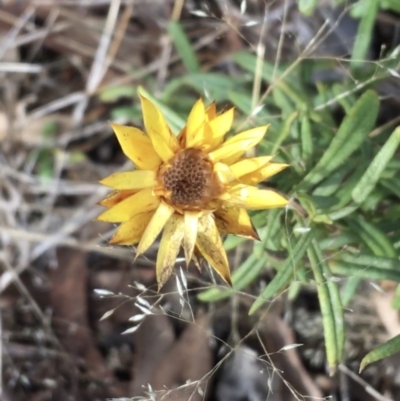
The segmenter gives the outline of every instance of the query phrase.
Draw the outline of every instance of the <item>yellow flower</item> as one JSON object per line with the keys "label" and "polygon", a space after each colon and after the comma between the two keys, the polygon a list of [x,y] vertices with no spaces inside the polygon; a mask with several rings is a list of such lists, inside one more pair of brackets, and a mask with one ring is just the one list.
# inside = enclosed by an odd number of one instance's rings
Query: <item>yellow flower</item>
{"label": "yellow flower", "polygon": [[254,185],[286,168],[287,164],[271,162],[272,156],[244,158],[245,152],[259,143],[266,133],[268,126],[257,127],[238,134],[224,141],[224,137],[232,126],[234,114],[233,109],[217,115],[214,102],[206,108],[201,98],[193,107],[188,117],[187,124],[177,137],[173,135],[162,113],[147,98],[140,96],[146,134],[137,128],[112,124],[114,130],[124,153],[137,166],[134,171],[115,173],[99,182],[115,190],[99,203],[109,209],[99,215],[98,220],[121,224],[110,241],[111,244],[137,245],[137,255],[143,254],[163,231],[156,261],[156,272],[159,289],[165,283],[171,274],[179,251],[182,245],[187,265],[193,257],[194,251],[202,256],[227,283],[231,284],[229,265],[220,234],[232,234],[254,239],[258,237],[246,209],[256,210],[283,207],[289,202],[283,197],[270,189],[258,189]]}

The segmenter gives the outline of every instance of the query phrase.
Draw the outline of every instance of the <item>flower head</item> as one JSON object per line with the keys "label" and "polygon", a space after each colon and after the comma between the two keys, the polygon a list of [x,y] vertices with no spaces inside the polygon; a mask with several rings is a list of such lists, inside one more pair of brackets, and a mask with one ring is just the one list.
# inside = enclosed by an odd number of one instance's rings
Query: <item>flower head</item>
{"label": "flower head", "polygon": [[124,153],[135,164],[136,170],[112,174],[100,182],[104,185],[113,188],[113,192],[100,202],[107,210],[99,216],[99,220],[121,224],[110,241],[111,244],[137,245],[137,255],[143,254],[163,231],[157,256],[156,267],[157,280],[160,288],[170,276],[177,256],[182,245],[187,265],[193,257],[194,251],[203,257],[227,283],[232,284],[228,261],[220,234],[233,234],[253,239],[258,237],[246,209],[259,210],[286,206],[289,201],[271,189],[258,189],[255,185],[286,168],[287,164],[271,162],[272,156],[244,158],[246,151],[258,144],[266,133],[268,126],[257,127],[240,133],[225,141],[224,137],[231,128],[234,115],[233,108],[217,115],[215,104],[205,107],[201,99],[196,102],[188,117],[187,124],[176,138],[173,134],[160,110],[146,98],[141,95],[141,102],[146,134],[137,128],[111,124]]}

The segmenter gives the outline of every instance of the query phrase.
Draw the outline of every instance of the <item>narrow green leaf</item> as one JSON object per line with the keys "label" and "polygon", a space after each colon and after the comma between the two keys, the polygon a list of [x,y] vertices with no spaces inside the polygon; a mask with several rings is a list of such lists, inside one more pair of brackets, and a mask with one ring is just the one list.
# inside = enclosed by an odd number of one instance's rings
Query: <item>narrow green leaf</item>
{"label": "narrow green leaf", "polygon": [[232,235],[228,235],[225,240],[224,243],[224,249],[228,251],[235,248],[246,240],[246,238]]}
{"label": "narrow green leaf", "polygon": [[399,198],[400,198],[400,185],[397,178],[392,178],[390,179],[381,179],[380,181],[380,185],[384,186],[383,187],[391,192]]}
{"label": "narrow green leaf", "polygon": [[358,207],[357,205],[348,205],[350,206],[343,207],[343,208],[329,214],[329,218],[334,221],[339,220],[352,214]]}
{"label": "narrow green leaf", "polygon": [[317,164],[306,176],[300,184],[300,187],[308,187],[317,184],[334,171],[338,167],[348,160],[349,157],[359,148],[374,126],[378,112],[379,106],[379,99],[376,93],[371,90],[367,90],[358,100],[349,113],[344,119],[331,143]]}
{"label": "narrow green leaf", "polygon": [[288,299],[291,301],[293,301],[299,294],[302,288],[302,283],[298,281],[292,281],[290,284],[288,292]]}
{"label": "narrow green leaf", "polygon": [[344,330],[344,316],[342,303],[338,286],[330,277],[331,273],[329,267],[324,258],[319,247],[318,242],[314,239],[311,246],[307,252],[317,286],[318,295],[321,311],[324,329],[325,343],[327,358],[331,375],[335,372],[337,365],[343,360],[345,339]]}
{"label": "narrow green leaf", "polygon": [[336,255],[335,259],[344,261],[349,263],[366,267],[373,267],[385,269],[392,269],[400,271],[400,261],[395,256],[393,258],[360,253],[361,254],[352,254],[341,252]]}
{"label": "narrow green leaf", "polygon": [[387,235],[377,228],[375,225],[368,222],[360,216],[355,217],[357,218],[352,218],[346,219],[347,225],[352,229],[355,234],[359,236],[362,241],[367,245],[374,255],[378,256],[382,256],[395,258],[397,257],[397,253],[393,245],[388,238]]}
{"label": "narrow green leaf", "polygon": [[106,103],[109,102],[115,102],[121,98],[130,98],[132,99],[136,94],[136,88],[133,86],[126,85],[124,86],[110,86],[106,87],[100,92],[99,97],[101,101]]}
{"label": "narrow green leaf", "polygon": [[[260,229],[260,234],[262,251],[266,250],[269,239],[278,234],[278,232],[280,229],[280,216],[284,213],[283,209],[274,209],[268,212],[267,223],[265,229],[266,230],[262,232],[263,236]],[[259,250],[258,244],[255,244],[255,252],[258,257],[261,257],[262,253]]]}
{"label": "narrow green leaf", "polygon": [[361,204],[369,195],[375,187],[389,161],[391,160],[397,149],[400,143],[400,127],[397,127],[389,138],[377,154],[352,192],[352,198],[356,203]]}
{"label": "narrow green leaf", "polygon": [[391,302],[391,306],[395,309],[400,309],[400,285],[397,285],[396,291],[394,296]]}
{"label": "narrow green leaf", "polygon": [[362,280],[358,277],[349,277],[346,282],[345,286],[343,288],[341,293],[341,297],[342,303],[344,307],[348,306],[349,302],[351,301],[353,297],[356,293],[359,288],[361,281]]}
{"label": "narrow green leaf", "polygon": [[315,233],[312,228],[310,231],[302,235],[300,239],[281,267],[275,276],[256,300],[253,304],[249,312],[250,315],[257,311],[266,301],[278,293],[288,284],[307,249]]}
{"label": "narrow green leaf", "polygon": [[240,291],[249,285],[257,278],[261,271],[266,266],[267,258],[265,254],[260,258],[253,254],[251,254],[232,274],[233,289],[230,289],[215,287],[198,294],[198,300],[205,302],[215,302],[230,297],[236,291]]}
{"label": "narrow green leaf", "polygon": [[346,183],[345,178],[349,176],[355,168],[355,164],[353,160],[350,160],[349,162],[339,168],[324,180],[313,190],[312,194],[319,196],[335,196],[338,190],[343,188]]}
{"label": "narrow green leaf", "polygon": [[313,273],[317,286],[317,290],[322,317],[324,331],[326,354],[331,376],[336,370],[337,365],[341,358],[339,352],[335,315],[333,309],[331,295],[328,286],[328,282],[324,275],[324,269],[321,264],[321,260],[318,256],[313,242],[313,246],[309,247],[307,251]]}
{"label": "narrow green leaf", "polygon": [[336,250],[341,249],[345,246],[356,243],[359,243],[358,237],[352,233],[348,231],[343,231],[338,235],[328,237],[328,236],[320,240],[319,245],[322,250]]}
{"label": "narrow green leaf", "polygon": [[177,51],[181,57],[182,61],[186,68],[190,72],[196,72],[200,71],[200,66],[197,59],[196,55],[181,25],[178,21],[170,20],[168,24],[168,32],[175,46]]}
{"label": "narrow green leaf", "polygon": [[292,101],[288,98],[284,91],[279,88],[275,88],[273,92],[273,97],[275,105],[281,109],[284,120],[286,118],[285,117],[291,114],[295,111],[295,106]]}
{"label": "narrow green leaf", "polygon": [[301,142],[302,158],[307,168],[310,164],[314,150],[312,130],[310,121],[307,115],[304,115],[301,119]]}
{"label": "narrow green leaf", "polygon": [[351,59],[352,59],[351,65],[352,71],[359,69],[365,65],[365,59],[367,59],[368,53],[370,46],[373,30],[379,6],[379,0],[364,0],[362,6],[362,12],[363,14],[358,29],[355,41],[353,47]]}
{"label": "narrow green leaf", "polygon": [[383,344],[371,351],[362,359],[359,372],[361,373],[364,368],[374,362],[378,361],[382,359],[393,355],[400,352],[400,335],[397,335]]}
{"label": "narrow green leaf", "polygon": [[274,142],[272,149],[271,154],[275,154],[279,149],[279,148],[283,142],[288,136],[293,123],[299,114],[297,112],[293,112],[285,119],[278,137]]}
{"label": "narrow green leaf", "polygon": [[[367,164],[362,162],[359,157],[356,159],[358,166],[354,172],[349,172],[348,177],[342,185],[337,188],[334,195],[339,201],[327,212],[330,213],[337,212],[347,206],[358,206],[353,204],[351,195],[352,191],[364,173],[367,167]],[[349,205],[350,201],[352,203]]]}
{"label": "narrow green leaf", "polygon": [[341,274],[350,277],[357,277],[369,280],[389,280],[394,281],[400,283],[400,272],[396,270],[390,269],[384,269],[373,267],[363,267],[359,265],[349,263],[338,260],[329,260],[328,264],[331,270],[335,274]]}

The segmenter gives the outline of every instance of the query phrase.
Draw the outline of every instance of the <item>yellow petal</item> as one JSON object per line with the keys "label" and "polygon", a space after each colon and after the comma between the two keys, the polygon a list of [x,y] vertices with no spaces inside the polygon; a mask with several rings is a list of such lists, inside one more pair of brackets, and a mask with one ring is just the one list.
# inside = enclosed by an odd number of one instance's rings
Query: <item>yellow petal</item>
{"label": "yellow petal", "polygon": [[109,208],[115,205],[130,196],[137,192],[136,190],[124,190],[122,191],[116,190],[107,195],[105,198],[98,202],[99,205]]}
{"label": "yellow petal", "polygon": [[245,175],[253,172],[259,169],[269,163],[273,156],[262,156],[260,157],[250,158],[241,160],[230,166],[230,170],[236,179]]}
{"label": "yellow petal", "polygon": [[233,163],[237,160],[249,149],[255,146],[261,141],[265,134],[268,126],[265,126],[252,129],[236,135],[230,138],[219,147],[215,150],[209,154],[210,159],[214,162],[220,161],[224,163],[229,165]]}
{"label": "yellow petal", "polygon": [[213,102],[205,109],[207,119],[210,121],[216,117],[216,104],[217,103]]}
{"label": "yellow petal", "polygon": [[144,189],[130,196],[113,206],[109,209],[96,218],[98,220],[108,222],[125,222],[131,219],[135,216],[139,214],[144,212],[148,212],[154,210],[159,206],[160,202],[159,198],[153,194],[152,189]]}
{"label": "yellow petal", "polygon": [[259,237],[246,210],[242,208],[234,208],[230,207],[232,208],[220,209],[214,212],[216,220],[216,224],[218,229],[220,233],[225,234],[231,234],[240,236],[251,239],[259,240]]}
{"label": "yellow petal", "polygon": [[244,184],[253,185],[257,184],[270,177],[278,173],[283,170],[289,166],[289,164],[281,163],[268,163],[267,165],[251,173],[245,175],[241,177],[240,181]]}
{"label": "yellow petal", "polygon": [[209,122],[209,124],[212,130],[214,139],[215,138],[219,138],[223,137],[226,133],[228,133],[232,126],[234,117],[234,108],[232,108],[227,111],[219,115]]}
{"label": "yellow petal", "polygon": [[227,111],[219,115],[213,120],[206,124],[211,132],[211,139],[207,141],[208,147],[205,147],[205,149],[214,149],[223,143],[224,139],[224,136],[228,133],[232,126],[234,117],[234,108],[232,108]]}
{"label": "yellow petal", "polygon": [[153,145],[154,149],[162,160],[166,161],[170,160],[179,149],[179,146],[176,138],[172,134],[164,117],[157,107],[146,98],[140,95],[143,114],[144,123],[146,131],[150,138]]}
{"label": "yellow petal", "polygon": [[235,177],[231,171],[230,167],[223,163],[218,162],[214,164],[214,166],[213,170],[216,175],[221,183],[226,184],[236,179],[235,178]]}
{"label": "yellow petal", "polygon": [[192,258],[193,252],[197,237],[198,221],[200,214],[199,212],[192,212],[188,211],[184,213],[184,239],[183,244],[186,262],[188,266]]}
{"label": "yellow petal", "polygon": [[155,240],[162,230],[164,226],[174,212],[174,208],[163,202],[161,202],[158,207],[149,223],[146,228],[141,239],[137,248],[137,256],[144,253],[152,244]]}
{"label": "yellow petal", "polygon": [[225,281],[230,285],[232,285],[228,261],[226,253],[224,249],[222,241],[213,217],[211,213],[207,213],[200,218],[199,221],[196,244],[197,248],[207,261],[221,277]]}
{"label": "yellow petal", "polygon": [[115,133],[124,153],[135,165],[138,169],[145,170],[154,170],[160,165],[161,159],[155,151],[150,138],[139,129],[134,127],[125,126],[113,123],[111,125]]}
{"label": "yellow petal", "polygon": [[109,187],[120,190],[130,190],[148,188],[153,187],[156,183],[156,172],[149,170],[137,170],[133,171],[115,173],[105,178],[99,182],[103,185]]}
{"label": "yellow petal", "polygon": [[288,200],[283,197],[274,191],[266,189],[259,189],[256,187],[244,185],[237,185],[220,196],[219,199],[224,201],[227,206],[234,206],[241,207],[248,209],[258,210],[276,208],[285,206],[289,203]]}
{"label": "yellow petal", "polygon": [[186,147],[192,147],[202,142],[203,136],[203,129],[206,116],[205,112],[205,108],[202,99],[199,99],[195,104],[192,109],[188,117],[186,129]]}
{"label": "yellow petal", "polygon": [[109,244],[132,245],[138,243],[140,240],[146,227],[150,220],[154,212],[150,210],[150,212],[141,213],[135,216],[131,219],[121,224],[111,239],[110,238]]}
{"label": "yellow petal", "polygon": [[184,235],[184,223],[182,215],[173,214],[165,225],[157,255],[156,268],[156,273],[158,285],[158,292],[170,276],[174,267]]}

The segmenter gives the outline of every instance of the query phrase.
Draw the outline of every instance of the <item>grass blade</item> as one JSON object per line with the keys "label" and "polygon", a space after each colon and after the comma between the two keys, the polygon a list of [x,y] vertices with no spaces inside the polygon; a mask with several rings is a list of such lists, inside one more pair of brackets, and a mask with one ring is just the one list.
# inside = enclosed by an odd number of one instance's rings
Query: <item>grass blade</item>
{"label": "grass blade", "polygon": [[171,19],[168,24],[168,32],[175,46],[177,51],[181,57],[183,63],[188,71],[194,73],[200,71],[200,67],[195,53],[180,23]]}

